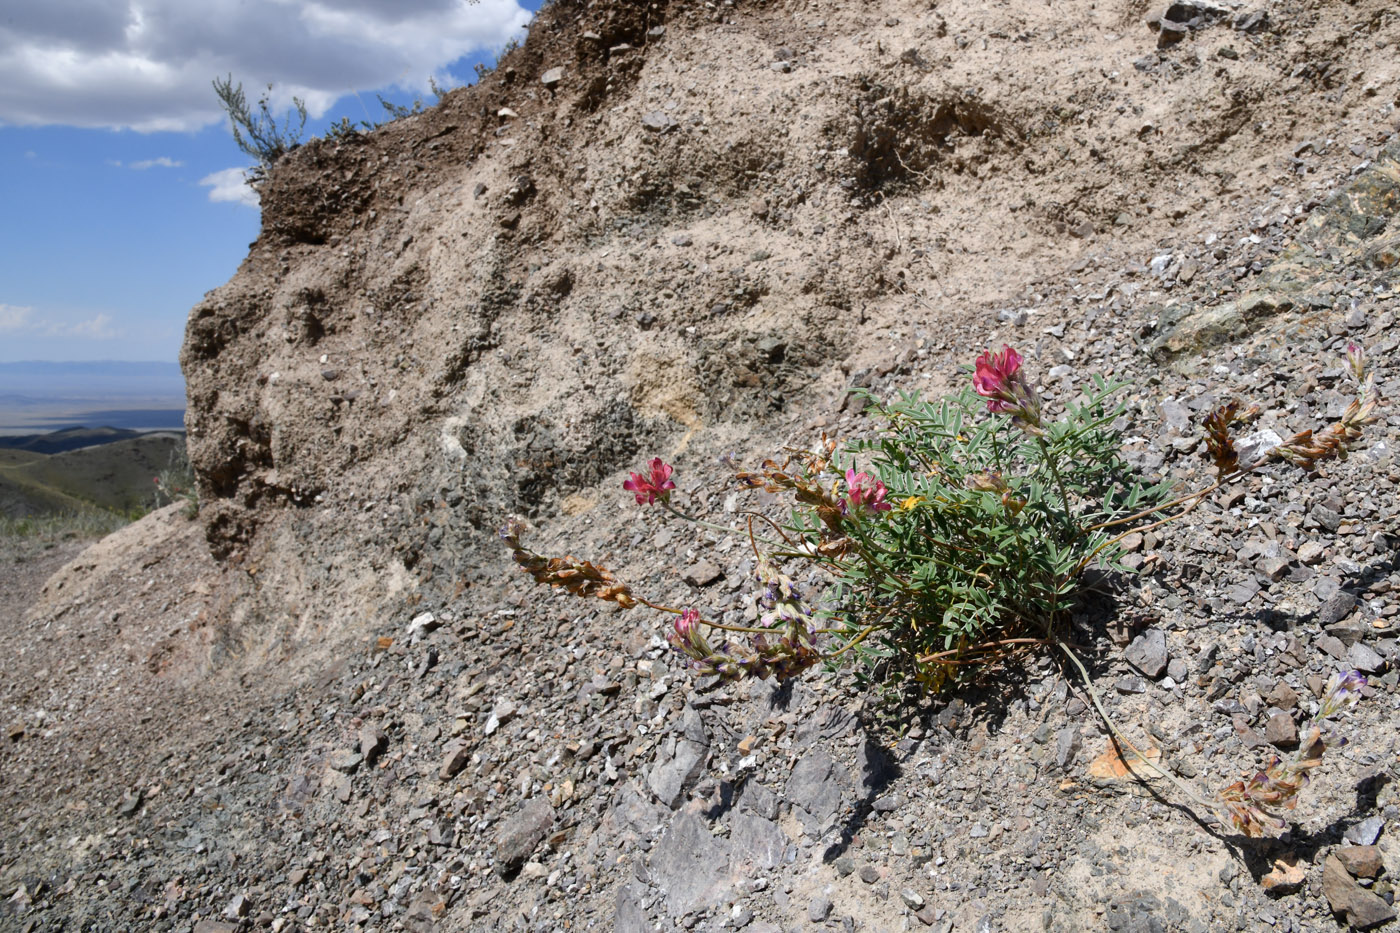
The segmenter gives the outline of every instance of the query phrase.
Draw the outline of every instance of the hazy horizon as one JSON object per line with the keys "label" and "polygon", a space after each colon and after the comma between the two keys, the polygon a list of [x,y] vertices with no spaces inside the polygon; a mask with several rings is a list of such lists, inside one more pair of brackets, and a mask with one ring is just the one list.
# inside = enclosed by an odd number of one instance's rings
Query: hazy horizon
{"label": "hazy horizon", "polygon": [[0,435],[46,433],[74,426],[159,430],[182,429],[185,406],[185,383],[178,364],[164,361],[67,361],[29,360],[0,363]]}

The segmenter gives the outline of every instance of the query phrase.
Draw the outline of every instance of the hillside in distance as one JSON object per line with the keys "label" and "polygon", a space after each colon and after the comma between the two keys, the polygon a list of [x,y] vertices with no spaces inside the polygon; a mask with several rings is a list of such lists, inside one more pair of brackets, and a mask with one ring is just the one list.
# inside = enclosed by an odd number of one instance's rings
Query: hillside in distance
{"label": "hillside in distance", "polygon": [[182,430],[185,401],[184,379],[177,364],[168,362],[83,361],[78,362],[25,361],[0,363],[0,436],[53,431],[77,424],[98,425],[137,430]]}
{"label": "hillside in distance", "polygon": [[0,438],[0,517],[17,518],[100,509],[124,515],[143,512],[155,506],[154,476],[178,463],[184,457],[184,438],[181,432],[140,433],[107,429],[72,429],[49,435],[30,436],[15,444],[6,444],[7,438]]}

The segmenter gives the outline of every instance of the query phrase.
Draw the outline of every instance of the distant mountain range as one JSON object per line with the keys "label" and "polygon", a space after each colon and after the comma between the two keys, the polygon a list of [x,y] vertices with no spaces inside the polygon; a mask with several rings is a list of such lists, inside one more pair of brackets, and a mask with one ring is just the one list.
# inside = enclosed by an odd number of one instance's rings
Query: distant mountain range
{"label": "distant mountain range", "polygon": [[177,364],[166,362],[127,362],[121,361],[53,362],[26,361],[0,364],[0,435],[48,432],[80,425],[138,430],[182,430],[185,401],[184,379]]}

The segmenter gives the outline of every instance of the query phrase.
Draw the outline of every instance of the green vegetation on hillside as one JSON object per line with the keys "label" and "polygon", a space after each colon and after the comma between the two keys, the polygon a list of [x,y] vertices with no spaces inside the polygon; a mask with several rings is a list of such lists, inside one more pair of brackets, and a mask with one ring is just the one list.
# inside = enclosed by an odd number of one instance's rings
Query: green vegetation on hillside
{"label": "green vegetation on hillside", "polygon": [[45,454],[30,450],[0,448],[0,533],[23,534],[27,527],[58,520],[79,526],[110,530],[158,505],[154,479],[169,472],[176,461],[184,460],[184,437],[173,432],[139,436],[55,454]]}

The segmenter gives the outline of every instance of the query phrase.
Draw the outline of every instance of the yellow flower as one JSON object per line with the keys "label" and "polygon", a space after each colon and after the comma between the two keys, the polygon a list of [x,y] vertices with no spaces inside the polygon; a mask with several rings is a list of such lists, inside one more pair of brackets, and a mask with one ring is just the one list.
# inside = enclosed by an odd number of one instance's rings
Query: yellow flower
{"label": "yellow flower", "polygon": [[900,506],[902,510],[912,510],[920,504],[925,501],[924,497],[915,495],[908,497],[902,501]]}

